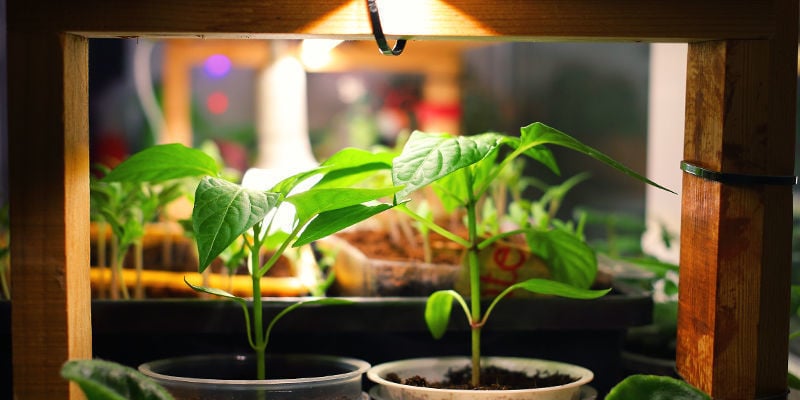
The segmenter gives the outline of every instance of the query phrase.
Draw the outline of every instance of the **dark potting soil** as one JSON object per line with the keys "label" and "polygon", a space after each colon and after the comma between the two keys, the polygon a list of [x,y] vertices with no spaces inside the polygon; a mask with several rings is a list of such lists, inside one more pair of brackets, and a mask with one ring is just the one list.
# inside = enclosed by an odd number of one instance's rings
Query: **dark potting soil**
{"label": "dark potting soil", "polygon": [[578,380],[578,378],[559,373],[552,374],[538,371],[534,375],[529,375],[521,371],[513,371],[503,368],[491,366],[481,369],[482,384],[477,387],[471,386],[471,366],[448,371],[443,382],[429,382],[424,377],[414,376],[402,380],[396,373],[387,374],[387,380],[397,383],[413,386],[446,389],[481,390],[514,390],[540,388],[564,385]]}

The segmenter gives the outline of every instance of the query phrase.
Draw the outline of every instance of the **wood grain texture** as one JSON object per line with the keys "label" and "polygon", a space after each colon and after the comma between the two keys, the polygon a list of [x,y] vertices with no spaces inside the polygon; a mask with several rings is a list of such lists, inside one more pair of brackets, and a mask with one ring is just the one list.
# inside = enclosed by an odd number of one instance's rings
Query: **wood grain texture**
{"label": "wood grain texture", "polygon": [[[393,37],[399,35],[411,39],[452,38],[473,38],[559,40],[595,40],[680,41],[733,38],[766,38],[772,35],[775,22],[770,0],[653,1],[621,0],[588,1],[584,0],[511,0],[487,3],[483,0],[415,0],[379,1],[385,33]],[[350,39],[367,39],[371,38],[365,2],[361,0],[318,0],[303,2],[292,0],[142,0],[136,1],[75,0],[68,2],[34,1],[8,1],[9,29],[39,30],[51,28],[100,36],[141,36],[222,37],[243,38],[308,35],[338,36]]]}
{"label": "wood grain texture", "polygon": [[[685,378],[717,399],[755,398],[783,393],[786,389],[785,373],[787,360],[788,302],[791,265],[791,187],[779,187],[723,185],[685,174],[682,194],[681,271],[677,369]],[[687,74],[687,109],[684,158],[708,169],[733,173],[791,175],[794,139],[788,132],[794,132],[794,88],[777,84],[796,78],[781,64],[796,59],[796,50],[777,40],[738,41],[732,40],[690,44]]]}
{"label": "wood grain texture", "polygon": [[12,309],[13,370],[15,396],[19,399],[44,399],[79,398],[80,392],[59,376],[60,367],[69,358],[91,358],[91,327],[90,314],[88,224],[88,90],[87,39],[72,35],[11,33],[8,38],[9,63],[9,129],[11,206],[13,302]]}

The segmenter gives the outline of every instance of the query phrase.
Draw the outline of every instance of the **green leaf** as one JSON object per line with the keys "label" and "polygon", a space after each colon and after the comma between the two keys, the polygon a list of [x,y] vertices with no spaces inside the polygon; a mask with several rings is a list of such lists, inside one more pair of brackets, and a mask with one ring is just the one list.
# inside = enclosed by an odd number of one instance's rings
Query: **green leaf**
{"label": "green leaf", "polygon": [[592,290],[580,288],[564,283],[546,279],[537,279],[533,278],[510,286],[510,290],[523,289],[533,293],[548,295],[552,295],[574,299],[580,299],[584,300],[595,299],[603,296],[608,293],[611,289]]}
{"label": "green leaf", "polygon": [[538,122],[521,128],[522,135],[526,137],[525,141],[529,146],[534,147],[543,144],[553,144],[572,149],[596,159],[636,179],[669,192],[676,194],[677,193],[660,185],[646,178],[601,152],[584,144],[576,139],[562,132]]}
{"label": "green leaf", "polygon": [[398,199],[403,200],[411,193],[455,171],[478,162],[498,148],[499,144],[506,140],[503,134],[489,133],[472,136],[454,136],[442,134],[431,134],[415,131],[409,138],[400,155],[393,160],[392,177],[395,186],[405,186],[397,195]]}
{"label": "green leaf", "polygon": [[658,277],[664,277],[668,271],[672,271],[677,273],[679,270],[678,264],[663,262],[657,259],[649,258],[622,258],[623,261],[627,261],[644,270],[653,273]]}
{"label": "green leaf", "polygon": [[321,165],[331,167],[334,169],[340,169],[353,167],[367,164],[376,163],[383,164],[390,168],[392,164],[392,159],[398,154],[388,151],[383,151],[373,152],[361,149],[349,147],[338,151],[325,160]]}
{"label": "green leaf", "polygon": [[506,143],[513,148],[526,147],[523,153],[530,158],[535,160],[546,166],[550,170],[557,175],[560,175],[560,170],[553,154],[548,148],[536,145],[530,146],[533,138],[532,135],[529,135],[523,130],[519,139],[513,138]]}
{"label": "green leaf", "polygon": [[560,204],[570,190],[580,183],[589,179],[591,174],[585,172],[574,175],[560,184],[551,186],[546,189],[540,198],[539,202],[543,204]]}
{"label": "green leaf", "polygon": [[344,188],[323,188],[319,189],[315,188],[287,197],[286,201],[292,203],[296,209],[296,219],[302,223],[306,223],[312,217],[323,212],[351,206],[375,200],[392,195],[400,189],[398,186],[380,189]]}
{"label": "green leaf", "polygon": [[551,229],[546,231],[536,230],[526,231],[526,238],[531,252],[542,258],[550,269],[555,280],[583,288],[588,288],[594,282],[597,271],[597,261],[595,251],[583,241],[572,233],[561,229]]}
{"label": "green leaf", "polygon": [[301,246],[335,233],[393,207],[393,205],[382,203],[375,205],[369,205],[359,204],[352,206],[324,212],[321,213],[308,224],[293,245],[293,247]]}
{"label": "green leaf", "polygon": [[799,378],[795,375],[791,373],[787,373],[787,376],[788,386],[793,389],[800,389],[800,378]]}
{"label": "green leaf", "polygon": [[452,212],[460,207],[464,207],[467,202],[467,189],[465,183],[464,176],[459,173],[455,173],[446,176],[433,183],[431,186],[438,199],[441,201],[442,205],[447,212]]}
{"label": "green leaf", "polygon": [[426,323],[432,335],[435,339],[441,338],[444,334],[448,326],[451,313],[453,300],[455,299],[453,290],[443,290],[435,292],[428,297],[424,314]]}
{"label": "green leaf", "polygon": [[349,187],[370,177],[374,177],[378,171],[391,171],[392,159],[397,155],[392,152],[377,152],[375,153],[364,150],[353,148],[346,148],[339,151],[326,160],[322,165],[330,168],[325,172],[325,176],[315,185],[316,188],[331,187]]}
{"label": "green leaf", "polygon": [[204,177],[196,189],[194,207],[192,217],[199,257],[199,271],[201,272],[240,235],[246,232],[256,224],[261,222],[270,211],[276,207],[279,195],[274,193],[247,189],[219,178]]}
{"label": "green leaf", "polygon": [[284,196],[288,196],[291,191],[301,183],[308,179],[317,175],[323,174],[330,169],[330,167],[320,166],[321,167],[314,168],[310,170],[304,171],[288,177],[279,182],[268,191],[278,193]]}
{"label": "green leaf", "polygon": [[643,400],[710,400],[710,397],[684,381],[667,376],[647,375],[638,374],[629,376],[612,388],[605,398],[607,400],[628,400],[632,399]]}
{"label": "green leaf", "polygon": [[78,384],[85,394],[88,400],[170,400],[174,398],[153,380],[132,368],[109,361],[96,360],[69,360],[61,367],[61,376]]}
{"label": "green leaf", "polygon": [[102,180],[107,182],[120,181],[157,183],[173,179],[194,176],[215,176],[219,174],[219,167],[216,161],[201,151],[175,143],[149,147],[133,155],[121,163],[106,175]]}
{"label": "green leaf", "polygon": [[246,300],[242,298],[220,289],[195,285],[191,284],[184,276],[184,281],[186,285],[187,285],[195,291],[205,293],[224,298],[235,301],[241,305],[246,305]]}

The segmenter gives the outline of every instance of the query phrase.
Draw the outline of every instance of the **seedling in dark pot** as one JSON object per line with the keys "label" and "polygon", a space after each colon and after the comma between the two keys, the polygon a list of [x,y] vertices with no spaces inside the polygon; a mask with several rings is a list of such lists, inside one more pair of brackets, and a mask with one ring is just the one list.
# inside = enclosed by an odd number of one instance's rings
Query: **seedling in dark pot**
{"label": "seedling in dark pot", "polygon": [[[465,212],[468,235],[466,239],[416,214],[405,205],[399,205],[397,209],[404,212],[442,235],[466,248],[466,265],[469,270],[469,304],[456,290],[444,290],[433,293],[428,299],[424,317],[432,335],[437,338],[442,337],[447,328],[454,300],[462,308],[471,327],[472,385],[478,386],[480,381],[481,332],[497,303],[511,292],[521,289],[536,293],[578,299],[593,299],[605,295],[610,289],[590,290],[596,270],[596,259],[594,253],[580,238],[562,229],[538,226],[528,226],[521,229],[485,237],[478,234],[478,219],[477,204],[489,189],[491,182],[519,157],[527,157],[544,165],[555,173],[559,172],[554,156],[546,145],[562,146],[590,156],[630,176],[657,187],[664,188],[638,174],[607,156],[564,133],[540,123],[534,123],[521,129],[521,136],[517,138],[494,132],[470,136],[453,136],[445,134],[429,134],[417,131],[412,134],[401,153],[393,162],[392,174],[394,185],[403,187],[396,195],[396,202],[405,201],[412,192],[434,183],[445,204]],[[545,260],[551,268],[554,279],[531,279],[510,285],[492,300],[484,313],[481,307],[481,288],[478,252],[498,240],[516,234],[524,234],[531,250]]]}

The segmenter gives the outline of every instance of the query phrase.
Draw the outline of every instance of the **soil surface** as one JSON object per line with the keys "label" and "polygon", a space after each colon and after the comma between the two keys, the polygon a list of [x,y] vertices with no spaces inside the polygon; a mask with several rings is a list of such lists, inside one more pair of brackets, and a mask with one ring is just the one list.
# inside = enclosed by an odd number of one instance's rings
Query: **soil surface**
{"label": "soil surface", "polygon": [[481,369],[482,384],[476,387],[471,385],[471,366],[448,371],[443,382],[429,382],[423,377],[415,376],[402,380],[395,374],[391,373],[387,376],[387,380],[397,383],[413,386],[446,389],[479,390],[512,390],[542,388],[562,385],[577,381],[578,378],[558,373],[553,374],[538,372],[533,375],[529,375],[521,371],[514,371],[494,366]]}
{"label": "soil surface", "polygon": [[[424,260],[424,249],[422,237],[416,232],[412,238],[393,238],[387,230],[368,230],[364,229],[337,233],[338,236],[346,240],[353,246],[357,248],[370,258],[378,259],[403,261],[410,260]],[[464,249],[456,244],[435,233],[431,233],[429,237],[433,254],[432,263],[437,264],[460,264]]]}

